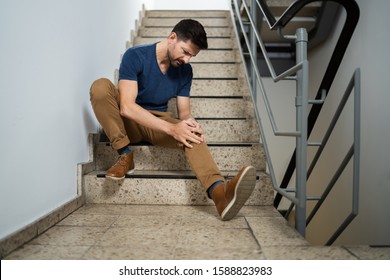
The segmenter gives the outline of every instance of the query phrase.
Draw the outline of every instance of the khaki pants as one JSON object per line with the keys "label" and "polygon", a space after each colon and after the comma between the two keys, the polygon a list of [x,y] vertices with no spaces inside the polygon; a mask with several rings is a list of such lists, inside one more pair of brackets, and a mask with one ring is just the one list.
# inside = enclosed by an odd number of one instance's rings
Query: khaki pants
{"label": "khaki pants", "polygon": [[[192,142],[193,148],[188,148],[167,134],[157,131],[148,128],[140,125],[129,119],[124,118],[120,115],[119,108],[119,92],[113,83],[109,79],[102,78],[93,83],[90,90],[90,98],[93,109],[98,120],[109,139],[113,148],[117,150],[131,143],[137,143],[142,141],[146,141],[154,145],[173,148],[179,148],[184,150],[186,158],[196,176],[202,185],[206,190],[215,182],[219,180],[225,180],[211,155],[206,143],[196,144]],[[150,111],[155,116],[172,123],[176,123],[181,121],[173,117],[171,112]]]}

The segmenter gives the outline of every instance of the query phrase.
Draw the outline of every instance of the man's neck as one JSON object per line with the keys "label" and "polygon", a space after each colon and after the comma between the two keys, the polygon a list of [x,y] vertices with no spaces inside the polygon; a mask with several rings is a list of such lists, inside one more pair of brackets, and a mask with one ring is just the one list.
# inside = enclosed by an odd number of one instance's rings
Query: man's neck
{"label": "man's neck", "polygon": [[156,44],[156,52],[157,62],[159,66],[161,71],[165,74],[170,66],[170,60],[168,54],[168,42],[166,39]]}

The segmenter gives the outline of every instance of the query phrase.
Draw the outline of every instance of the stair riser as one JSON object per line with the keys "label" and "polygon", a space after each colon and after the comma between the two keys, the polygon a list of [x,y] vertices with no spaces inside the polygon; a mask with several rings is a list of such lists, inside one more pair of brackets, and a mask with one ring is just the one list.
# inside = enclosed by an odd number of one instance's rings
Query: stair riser
{"label": "stair riser", "polygon": [[[131,178],[117,182],[103,178],[98,178],[93,175],[89,175],[84,178],[84,187],[86,203],[128,204],[174,205],[213,205],[212,201],[208,199],[205,191],[196,179],[143,179]],[[268,176],[260,176],[260,179],[257,181],[255,189],[251,196],[246,203],[246,205],[272,205],[273,201],[273,191],[270,185]]]}
{"label": "stair riser", "polygon": [[224,142],[245,143],[251,142],[254,143],[258,142],[260,138],[259,134],[259,130],[256,122],[254,119],[248,120],[198,120],[202,127],[205,133],[207,141],[214,143]]}
{"label": "stair riser", "polygon": [[230,12],[228,11],[200,11],[194,10],[190,11],[184,10],[171,10],[167,11],[163,10],[154,10],[152,11],[146,11],[146,12],[145,16],[150,18],[151,17],[172,18],[198,18],[202,17],[209,18],[216,18],[220,17],[225,18],[230,17]]}
{"label": "stair riser", "polygon": [[235,51],[221,50],[202,50],[197,56],[191,59],[191,62],[210,62],[219,63],[234,62],[238,62],[238,60],[236,60],[236,53]]}
{"label": "stair riser", "polygon": [[198,119],[198,121],[201,125],[206,137],[208,143],[258,143],[260,138],[259,134],[259,130],[255,119],[231,119],[227,120],[221,119]]}
{"label": "stair riser", "polygon": [[[192,170],[188,164],[183,151],[180,149],[175,149],[152,146],[132,146],[131,148],[134,152],[134,160],[136,170]],[[252,146],[242,146],[238,147],[234,146],[210,146],[210,151],[216,163],[221,170],[238,170],[242,167],[248,165],[252,165],[259,171],[265,171],[264,155],[260,144],[256,144]],[[96,144],[95,149],[96,170],[106,170],[112,166],[116,161],[118,156],[117,152],[109,145],[103,144]]]}
{"label": "stair riser", "polygon": [[198,80],[196,79],[192,81],[191,96],[247,96],[249,95],[247,86],[244,84],[239,87],[238,84],[238,80]]}
{"label": "stair riser", "polygon": [[198,63],[191,63],[193,70],[193,77],[196,78],[230,78],[230,79],[239,77],[243,75],[243,73],[238,73],[238,69],[239,69],[236,64],[228,64],[220,63],[216,64]]}
{"label": "stair riser", "polygon": [[[253,117],[254,115],[253,107],[251,107],[249,102],[243,99],[223,99],[225,98],[217,99],[209,98],[205,99],[197,98],[192,98],[191,101],[191,108],[192,116],[196,118],[232,118]],[[168,104],[168,111],[172,112],[176,112],[176,100],[171,100]]]}
{"label": "stair riser", "polygon": [[[234,48],[235,45],[233,40],[229,38],[208,38],[208,48],[211,49],[230,49]],[[151,44],[165,39],[168,35],[164,36],[162,36],[150,38],[136,37],[134,40],[134,45]]]}
{"label": "stair riser", "polygon": [[[164,37],[168,36],[171,32],[173,28],[161,27],[162,28],[154,27],[148,28],[140,27],[138,35],[142,37]],[[208,37],[230,37],[234,34],[232,34],[232,29],[228,27],[205,27],[205,30]]]}
{"label": "stair riser", "polygon": [[[180,17],[176,18],[144,18],[142,22],[144,27],[168,27],[173,28],[179,21],[183,19],[187,19],[187,17],[178,18]],[[230,22],[228,19],[224,18],[200,18],[192,17],[190,18],[198,21],[205,27],[230,27]]]}

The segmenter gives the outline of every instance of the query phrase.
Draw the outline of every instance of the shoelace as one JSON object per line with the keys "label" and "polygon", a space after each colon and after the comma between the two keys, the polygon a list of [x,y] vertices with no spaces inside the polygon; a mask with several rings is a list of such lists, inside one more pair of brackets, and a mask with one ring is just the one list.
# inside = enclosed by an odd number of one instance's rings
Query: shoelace
{"label": "shoelace", "polygon": [[126,166],[126,158],[125,160],[126,155],[121,155],[118,160],[115,164],[115,166],[117,165]]}

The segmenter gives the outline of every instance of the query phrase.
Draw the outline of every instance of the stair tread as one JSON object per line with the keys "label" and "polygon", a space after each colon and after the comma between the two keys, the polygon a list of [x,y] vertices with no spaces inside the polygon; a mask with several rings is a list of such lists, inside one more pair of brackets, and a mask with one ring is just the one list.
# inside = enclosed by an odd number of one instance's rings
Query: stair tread
{"label": "stair tread", "polygon": [[[129,177],[122,180],[112,180],[104,178],[104,171],[94,171],[85,175],[85,183],[84,187],[87,194],[86,199],[87,203],[133,204],[148,204],[152,205],[156,204],[171,205],[213,205],[212,201],[208,199],[206,193],[200,184],[190,172],[182,172],[178,173],[174,171],[165,172],[161,171],[154,174],[165,174],[165,177],[155,178],[147,177],[141,178],[147,173],[139,173],[133,177]],[[259,172],[254,192],[248,200],[245,205],[272,205],[273,198],[274,194],[270,182],[269,174]],[[222,173],[233,177],[238,172],[224,172]],[[178,178],[177,174],[181,174],[188,175]]]}
{"label": "stair tread", "polygon": [[[136,170],[131,174],[126,175],[127,178],[134,177],[145,177],[149,178],[153,177],[158,178],[175,178],[192,179],[196,179],[194,172],[190,170]],[[230,178],[236,175],[239,170],[221,170],[221,175],[227,178]],[[98,176],[105,175],[106,170],[96,170],[86,174],[89,175]],[[256,171],[257,177],[261,176],[265,176],[266,173],[262,171]]]}
{"label": "stair tread", "polygon": [[[229,49],[233,48],[234,44],[232,38],[208,38],[208,42],[209,48],[207,49],[214,49],[229,48]],[[162,36],[152,37],[142,37],[138,36],[134,38],[134,45],[149,44],[157,42],[165,39],[167,37]]]}
{"label": "stair tread", "polygon": [[[143,20],[143,26],[148,27],[171,27],[171,28],[181,20],[188,18],[186,17],[169,18],[163,17],[145,17]],[[228,18],[224,17],[211,18],[199,17],[190,17],[193,19],[198,21],[205,27],[213,27],[218,26],[229,27],[230,25],[230,21]]]}
{"label": "stair tread", "polygon": [[[191,92],[192,114],[204,128],[210,151],[223,176],[229,179],[237,174],[240,168],[249,164],[256,168],[257,178],[255,189],[245,205],[272,205],[274,194],[270,177],[266,170],[265,158],[252,105],[241,59],[237,54],[236,36],[232,27],[230,11],[194,11],[148,10],[145,14],[137,33],[128,46],[154,43],[165,39],[175,23],[184,18],[194,18],[204,23],[208,37],[209,49],[204,51],[192,61],[193,73],[193,82]],[[135,171],[123,180],[116,181],[105,178],[106,170],[116,162],[118,155],[106,138],[96,133],[93,139],[93,149],[94,161],[85,174],[83,185],[86,203],[189,205],[212,205],[186,159],[182,150],[155,146],[145,142],[130,145],[135,155]],[[175,100],[168,104],[168,110],[176,116]]]}
{"label": "stair tread", "polygon": [[[166,27],[140,27],[138,31],[139,35],[145,37],[165,36],[169,35],[172,30],[172,28]],[[208,37],[227,37],[231,38],[232,34],[232,29],[229,27],[205,27],[205,30],[208,35]]]}
{"label": "stair tread", "polygon": [[[206,144],[210,147],[222,147],[226,146],[233,147],[251,147],[255,145],[259,145],[261,143],[257,142],[250,141],[246,142],[224,142],[220,141],[222,142],[214,142],[208,143]],[[131,146],[153,146],[153,145],[147,142],[141,142],[139,143],[133,143],[129,145]],[[105,145],[107,146],[111,145],[109,141],[99,141],[95,144]],[[166,149],[165,147],[161,147],[159,148]],[[156,146],[154,147],[158,147],[160,146]]]}
{"label": "stair tread", "polygon": [[172,18],[193,17],[197,18],[201,17],[208,18],[227,18],[230,16],[230,12],[227,10],[216,10],[218,11],[210,10],[190,10],[192,11],[184,10],[148,10],[145,14],[146,17],[157,17]]}

